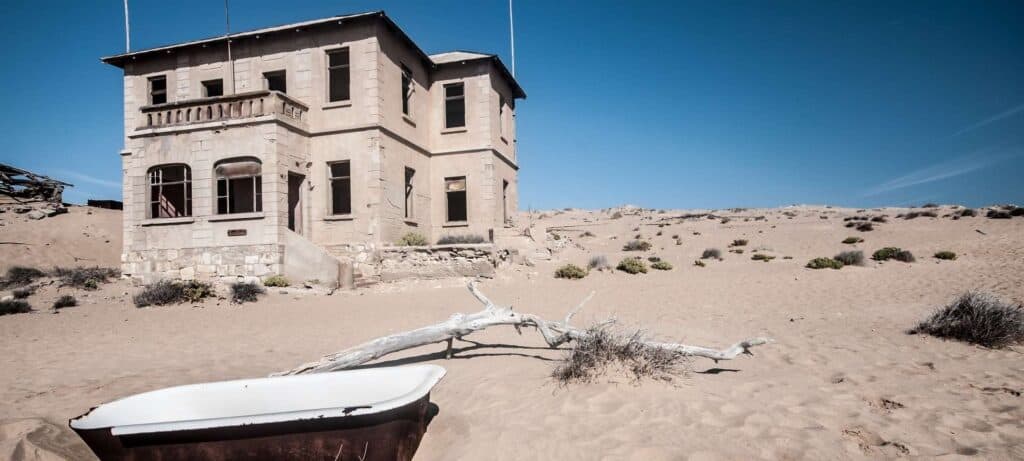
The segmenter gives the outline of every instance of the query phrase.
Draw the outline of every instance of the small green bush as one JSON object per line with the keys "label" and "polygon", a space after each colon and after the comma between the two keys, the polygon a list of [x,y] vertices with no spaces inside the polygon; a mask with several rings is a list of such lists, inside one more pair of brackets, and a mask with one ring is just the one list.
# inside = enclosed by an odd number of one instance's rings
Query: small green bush
{"label": "small green bush", "polygon": [[396,243],[399,246],[425,246],[429,244],[426,237],[419,233],[413,232],[409,232],[402,236]]}
{"label": "small green bush", "polygon": [[721,250],[714,248],[710,248],[704,250],[702,254],[701,259],[710,259],[712,258],[717,259],[721,259]]}
{"label": "small green bush", "polygon": [[263,285],[269,287],[288,287],[290,284],[289,280],[285,277],[281,275],[273,275],[263,280]]}
{"label": "small green bush", "polygon": [[651,265],[651,269],[662,270],[672,270],[673,266],[667,261],[660,260],[655,262]]}
{"label": "small green bush", "polygon": [[703,261],[698,259],[694,261],[694,266],[703,267],[707,266],[706,265]]}
{"label": "small green bush", "polygon": [[833,259],[840,262],[845,265],[856,266],[860,266],[864,265],[865,260],[864,255],[862,251],[845,251],[836,255]]}
{"label": "small green bush", "polygon": [[729,245],[732,247],[736,247],[745,246],[748,244],[748,240],[744,239],[736,239]]}
{"label": "small green bush", "polygon": [[752,256],[751,259],[756,261],[760,261],[767,262],[776,258],[773,256],[761,253],[757,253]]}
{"label": "small green bush", "polygon": [[823,257],[819,257],[811,260],[807,263],[805,267],[812,269],[824,269],[829,268],[838,270],[845,266],[843,262],[831,258]]}
{"label": "small green bush", "polygon": [[136,307],[159,306],[186,302],[191,303],[198,302],[204,298],[214,296],[212,284],[194,280],[184,281],[161,280],[143,288],[140,292],[133,296],[133,302]]}
{"label": "small green bush", "polygon": [[54,302],[53,307],[55,309],[59,309],[69,307],[73,307],[78,305],[77,300],[74,296],[70,295],[63,295]]}
{"label": "small green bush", "polygon": [[894,247],[885,247],[873,253],[872,258],[877,261],[885,261],[889,259],[894,259],[899,261],[911,263],[916,260],[912,253],[909,251]]}
{"label": "small green bush", "polygon": [[573,264],[566,264],[555,271],[555,278],[574,279],[581,279],[588,275],[587,271]]}
{"label": "small green bush", "polygon": [[630,274],[647,273],[647,266],[642,260],[635,258],[625,258],[618,263],[617,269]]}
{"label": "small green bush", "polygon": [[256,283],[250,282],[236,282],[231,285],[231,296],[232,302],[239,304],[247,302],[253,302],[257,301],[259,295],[265,293],[265,289]]}
{"label": "small green bush", "polygon": [[841,242],[844,244],[853,244],[860,243],[864,242],[864,239],[859,237],[855,237],[851,236],[846,238]]}
{"label": "small green bush", "polygon": [[5,315],[23,313],[27,313],[32,310],[29,303],[20,299],[15,299],[9,300],[0,301],[0,315]]}
{"label": "small green bush", "polygon": [[634,240],[629,242],[623,247],[623,251],[649,251],[652,245],[648,242],[640,240]]}
{"label": "small green bush", "polygon": [[934,254],[934,257],[941,260],[957,260],[957,253],[950,251],[939,251]]}

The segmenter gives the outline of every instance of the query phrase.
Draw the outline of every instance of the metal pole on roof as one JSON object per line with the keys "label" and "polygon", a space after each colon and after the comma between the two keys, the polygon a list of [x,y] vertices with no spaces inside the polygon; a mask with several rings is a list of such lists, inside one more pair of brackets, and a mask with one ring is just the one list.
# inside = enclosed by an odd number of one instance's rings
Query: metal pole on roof
{"label": "metal pole on roof", "polygon": [[128,0],[124,0],[125,31],[126,53],[130,52],[130,30],[129,17]]}
{"label": "metal pole on roof", "polygon": [[511,54],[511,68],[512,76],[515,77],[515,56],[514,33],[513,13],[512,6],[512,0],[509,0],[509,14],[510,32]]}
{"label": "metal pole on roof", "polygon": [[230,85],[230,94],[235,94],[235,82],[234,67],[231,52],[230,26],[229,9],[228,0],[224,0],[226,31],[225,36],[227,44],[227,55]]}

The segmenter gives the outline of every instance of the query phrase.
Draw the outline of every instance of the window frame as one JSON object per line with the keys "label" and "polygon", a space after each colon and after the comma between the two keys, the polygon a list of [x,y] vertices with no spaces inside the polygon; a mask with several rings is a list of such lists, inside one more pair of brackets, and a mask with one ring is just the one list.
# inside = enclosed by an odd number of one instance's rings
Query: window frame
{"label": "window frame", "polygon": [[[262,182],[262,161],[255,157],[236,157],[234,158],[223,159],[214,163],[213,169],[214,191],[213,195],[214,199],[213,214],[217,216],[224,216],[242,214],[259,213],[263,213],[262,202],[262,192],[263,187]],[[247,179],[252,178],[252,211],[232,211],[231,208],[232,203],[231,194],[232,189],[231,184],[231,180]],[[235,177],[222,177],[217,174],[217,167],[226,164],[235,163],[237,162],[257,162],[260,166],[260,173],[256,175],[252,175]],[[220,203],[221,199],[225,199],[225,211],[221,213]],[[222,195],[220,191],[220,187],[221,181],[224,181],[224,194]]]}
{"label": "window frame", "polygon": [[[466,115],[466,107],[467,109],[465,82],[461,81],[445,84],[443,86],[443,95],[442,93],[444,112],[444,128],[449,130],[454,129],[465,129],[467,120]],[[449,125],[449,101],[461,101],[462,109],[462,116],[461,125]],[[462,90],[462,95],[450,96],[448,94],[449,89],[454,88],[459,86]]]}
{"label": "window frame", "polygon": [[[154,165],[147,170],[147,202],[148,206],[146,211],[147,219],[164,219],[185,218],[193,216],[193,197],[191,168],[188,164],[182,163],[171,163],[167,164]],[[153,214],[153,206],[161,203],[156,198],[164,195],[163,190],[164,186],[172,186],[175,185],[184,185],[183,189],[185,209],[185,214],[178,216],[159,216],[159,211],[155,217]],[[184,168],[184,179],[180,181],[163,182],[163,170],[174,167],[180,167]],[[159,174],[159,182],[154,183],[153,178],[155,173]],[[154,186],[158,187],[159,192],[154,198],[153,189]]]}
{"label": "window frame", "polygon": [[[278,91],[284,94],[287,94],[287,69],[280,69],[278,70],[270,71],[262,73],[263,82],[263,86],[265,90],[272,91]],[[267,76],[279,76],[282,78],[285,88],[284,90],[272,90],[270,87],[270,81]]]}
{"label": "window frame", "polygon": [[404,209],[404,219],[409,220],[415,220],[415,180],[416,170],[407,166],[404,170],[405,177],[404,184],[404,194],[405,198]]}
{"label": "window frame", "polygon": [[[168,83],[168,79],[166,74],[158,75],[147,77],[147,90],[149,102],[150,105],[165,104],[169,102]],[[157,81],[163,81],[165,87],[161,90],[153,90],[153,83]],[[155,102],[154,96],[158,94],[163,96],[164,101],[159,103]]]}
{"label": "window frame", "polygon": [[[330,198],[328,202],[330,216],[341,217],[351,216],[353,212],[352,177],[352,163],[350,159],[346,159],[327,162],[328,190]],[[335,195],[335,182],[343,180],[347,181],[349,203],[348,204],[348,213],[337,213],[334,201]],[[348,176],[334,176],[332,167],[338,164],[348,164]]]}
{"label": "window frame", "polygon": [[[456,224],[456,225],[468,223],[469,219],[469,205],[468,182],[467,176],[463,175],[461,176],[452,176],[444,178],[445,204],[445,224],[449,225]],[[450,194],[453,192],[448,191],[448,182],[462,180],[464,183],[464,188],[462,192],[464,195],[464,215],[462,220],[451,220]]]}
{"label": "window frame", "polygon": [[[351,89],[351,51],[348,46],[325,50],[326,85],[327,103],[341,103],[351,101],[352,94]],[[347,85],[345,98],[341,99],[334,99],[331,91],[332,87],[331,82],[331,78],[334,71],[343,69],[347,74]],[[345,53],[347,57],[347,63],[331,66],[331,55]]]}
{"label": "window frame", "polygon": [[[224,94],[224,79],[211,79],[200,82],[204,98],[223,96]],[[209,91],[208,84],[212,83],[216,82],[220,85],[221,95],[209,95]]]}
{"label": "window frame", "polygon": [[401,80],[401,92],[402,110],[403,114],[411,118],[412,116],[412,100],[415,89],[415,85],[412,70],[403,64],[400,64]]}

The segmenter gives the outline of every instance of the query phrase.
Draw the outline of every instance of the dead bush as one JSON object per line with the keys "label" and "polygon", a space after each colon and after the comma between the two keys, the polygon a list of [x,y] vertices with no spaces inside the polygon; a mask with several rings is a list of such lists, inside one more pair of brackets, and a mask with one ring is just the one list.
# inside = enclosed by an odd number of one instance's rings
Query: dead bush
{"label": "dead bush", "polygon": [[259,295],[265,293],[265,289],[261,286],[252,282],[236,282],[231,285],[231,296],[232,302],[240,304],[247,302],[253,302],[257,301]]}
{"label": "dead bush", "polygon": [[633,383],[637,383],[646,378],[664,381],[670,381],[686,372],[687,358],[685,354],[660,348],[653,348],[645,345],[642,331],[631,334],[620,334],[605,326],[596,326],[587,330],[586,335],[573,343],[572,348],[559,362],[552,371],[552,378],[561,386],[577,383],[590,383],[609,372],[619,371],[627,374]]}
{"label": "dead bush", "polygon": [[647,251],[651,249],[651,243],[641,240],[634,240],[629,242],[623,247],[623,251]]}
{"label": "dead bush", "polygon": [[720,249],[714,248],[710,248],[704,250],[701,257],[703,259],[721,259],[722,254]]}
{"label": "dead bush", "polygon": [[1024,342],[1024,307],[1007,303],[990,294],[978,292],[968,292],[961,295],[950,304],[938,310],[927,319],[908,331],[909,334],[928,334],[936,337],[953,339],[992,348],[1000,348],[1017,343]]}
{"label": "dead bush", "polygon": [[5,289],[9,287],[18,287],[30,284],[39,278],[45,276],[44,272],[36,268],[21,266],[12,266],[7,271],[6,276],[0,279],[0,289]]}
{"label": "dead bush", "polygon": [[60,309],[68,307],[73,307],[78,305],[77,299],[71,295],[63,295],[54,302],[53,307],[55,309]]}
{"label": "dead bush", "polygon": [[856,266],[863,266],[865,262],[865,257],[862,251],[856,250],[854,251],[844,251],[834,256],[834,260],[838,261],[845,265]]}
{"label": "dead bush", "polygon": [[95,266],[93,267],[58,267],[54,269],[54,275],[60,279],[61,286],[69,286],[82,289],[93,290],[98,288],[99,284],[108,282],[112,278],[120,277],[120,270]]}
{"label": "dead bush", "polygon": [[468,234],[462,235],[449,235],[441,237],[437,242],[439,245],[462,244],[474,244],[485,243],[487,240],[482,235]]}
{"label": "dead bush", "polygon": [[11,299],[0,301],[0,315],[5,315],[23,313],[27,313],[32,310],[30,304],[26,301],[19,299]]}

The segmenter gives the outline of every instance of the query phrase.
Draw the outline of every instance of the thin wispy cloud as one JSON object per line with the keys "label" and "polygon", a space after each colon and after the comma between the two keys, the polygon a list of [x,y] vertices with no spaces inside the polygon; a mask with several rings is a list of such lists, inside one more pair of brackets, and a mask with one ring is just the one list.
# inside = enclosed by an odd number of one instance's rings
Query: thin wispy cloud
{"label": "thin wispy cloud", "polygon": [[874,196],[897,190],[960,176],[983,169],[1013,158],[1021,156],[1020,147],[996,152],[982,151],[969,155],[945,161],[919,169],[869,188],[861,195],[865,197]]}
{"label": "thin wispy cloud", "polygon": [[121,182],[109,180],[88,175],[72,171],[64,170],[58,170],[55,179],[66,178],[70,181],[78,181],[113,189],[121,189],[122,186]]}
{"label": "thin wispy cloud", "polygon": [[958,131],[951,136],[951,138],[956,137],[983,127],[997,122],[1013,116],[1024,111],[1024,104],[1022,104],[987,118],[964,128]]}

